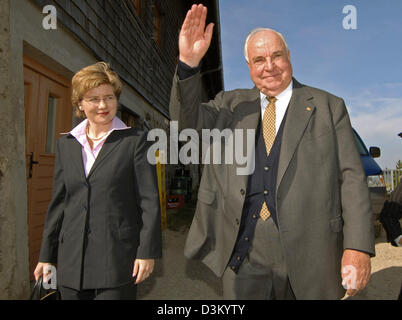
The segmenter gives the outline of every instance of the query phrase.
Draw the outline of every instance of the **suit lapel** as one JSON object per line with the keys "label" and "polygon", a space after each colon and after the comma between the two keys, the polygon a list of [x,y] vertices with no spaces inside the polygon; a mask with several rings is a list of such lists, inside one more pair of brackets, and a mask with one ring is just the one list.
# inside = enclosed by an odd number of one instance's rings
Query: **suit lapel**
{"label": "suit lapel", "polygon": [[95,170],[100,166],[101,166],[107,156],[108,155],[116,148],[121,141],[121,135],[123,130],[114,130],[107,138],[98,155],[88,175],[87,179],[89,179]]}
{"label": "suit lapel", "polygon": [[71,150],[72,150],[70,154],[72,161],[72,162],[75,166],[79,174],[79,176],[83,177],[85,180],[85,174],[83,162],[82,153],[82,147],[80,143],[76,140],[76,138],[71,135],[67,138],[69,138],[71,142]]}
{"label": "suit lapel", "polygon": [[276,189],[277,191],[284,175],[295,152],[300,140],[304,133],[304,131],[315,109],[313,102],[313,98],[305,88],[305,87],[293,79],[294,86],[292,96],[288,107],[286,120],[282,140],[279,161]]}
{"label": "suit lapel", "polygon": [[[252,129],[256,134],[261,113],[260,96],[259,91],[255,86],[249,93],[249,94],[242,103],[241,101],[236,108],[237,119],[241,119],[240,120],[235,127],[235,129],[243,129],[243,155],[247,155],[247,161],[254,161],[253,169],[255,166],[255,142],[252,148],[252,153],[250,156],[247,151],[247,129]],[[231,170],[235,170],[234,176],[236,179],[235,185],[239,185],[241,189],[247,190],[246,189],[249,175],[237,175],[237,169],[242,166],[234,165]],[[239,150],[234,150],[237,152]]]}

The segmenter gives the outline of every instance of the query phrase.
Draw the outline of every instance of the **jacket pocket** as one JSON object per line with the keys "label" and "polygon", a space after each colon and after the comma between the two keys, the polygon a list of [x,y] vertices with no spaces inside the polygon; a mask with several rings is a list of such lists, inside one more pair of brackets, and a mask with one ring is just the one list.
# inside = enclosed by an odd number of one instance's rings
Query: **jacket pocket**
{"label": "jacket pocket", "polygon": [[330,220],[330,224],[332,231],[337,232],[338,232],[342,231],[343,225],[343,221],[342,217],[337,217]]}
{"label": "jacket pocket", "polygon": [[212,204],[215,198],[215,193],[204,189],[199,189],[198,196],[198,200],[204,203],[209,205]]}

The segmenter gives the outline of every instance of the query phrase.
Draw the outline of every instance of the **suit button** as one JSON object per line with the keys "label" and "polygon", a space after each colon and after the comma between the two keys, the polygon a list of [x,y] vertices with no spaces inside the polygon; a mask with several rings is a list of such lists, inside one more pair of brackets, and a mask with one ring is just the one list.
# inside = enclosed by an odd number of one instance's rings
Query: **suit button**
{"label": "suit button", "polygon": [[240,190],[241,195],[245,195],[245,190],[243,189]]}
{"label": "suit button", "polygon": [[268,195],[269,191],[268,193],[268,190],[264,190],[264,195]]}
{"label": "suit button", "polygon": [[241,257],[239,256],[238,255],[236,259],[239,261],[241,260]]}
{"label": "suit button", "polygon": [[257,217],[256,213],[255,215],[254,213],[252,217],[254,218],[252,219],[254,219],[258,218]]}
{"label": "suit button", "polygon": [[247,236],[243,239],[248,242],[249,240],[249,238]]}
{"label": "suit button", "polygon": [[235,220],[237,225],[239,225],[240,221],[239,223],[239,219],[237,219]]}
{"label": "suit button", "polygon": [[265,166],[264,169],[265,171],[269,171],[269,167],[267,166]]}
{"label": "suit button", "polygon": [[234,270],[235,270],[235,266],[231,266],[231,269]]}

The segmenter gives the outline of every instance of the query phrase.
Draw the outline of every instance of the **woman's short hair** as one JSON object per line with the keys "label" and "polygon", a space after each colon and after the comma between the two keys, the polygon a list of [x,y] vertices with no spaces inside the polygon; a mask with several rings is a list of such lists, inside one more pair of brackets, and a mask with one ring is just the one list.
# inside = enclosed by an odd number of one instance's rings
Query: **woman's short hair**
{"label": "woman's short hair", "polygon": [[117,99],[119,100],[122,89],[122,84],[116,72],[114,72],[106,62],[98,62],[94,64],[86,67],[85,67],[79,71],[73,76],[72,81],[72,96],[71,98],[73,107],[75,110],[76,116],[81,118],[85,118],[85,113],[79,109],[83,97],[87,91],[97,87],[103,84],[109,84],[113,87],[114,93]]}

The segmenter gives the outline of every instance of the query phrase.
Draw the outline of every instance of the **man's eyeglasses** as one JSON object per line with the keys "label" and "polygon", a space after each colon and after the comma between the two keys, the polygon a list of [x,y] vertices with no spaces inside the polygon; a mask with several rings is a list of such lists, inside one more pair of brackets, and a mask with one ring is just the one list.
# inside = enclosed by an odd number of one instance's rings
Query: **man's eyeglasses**
{"label": "man's eyeglasses", "polygon": [[86,102],[92,105],[92,106],[96,106],[100,105],[101,101],[103,100],[105,104],[109,104],[113,102],[115,102],[116,98],[114,95],[108,95],[110,96],[106,96],[103,98],[95,97],[91,97],[87,99],[82,99]]}

